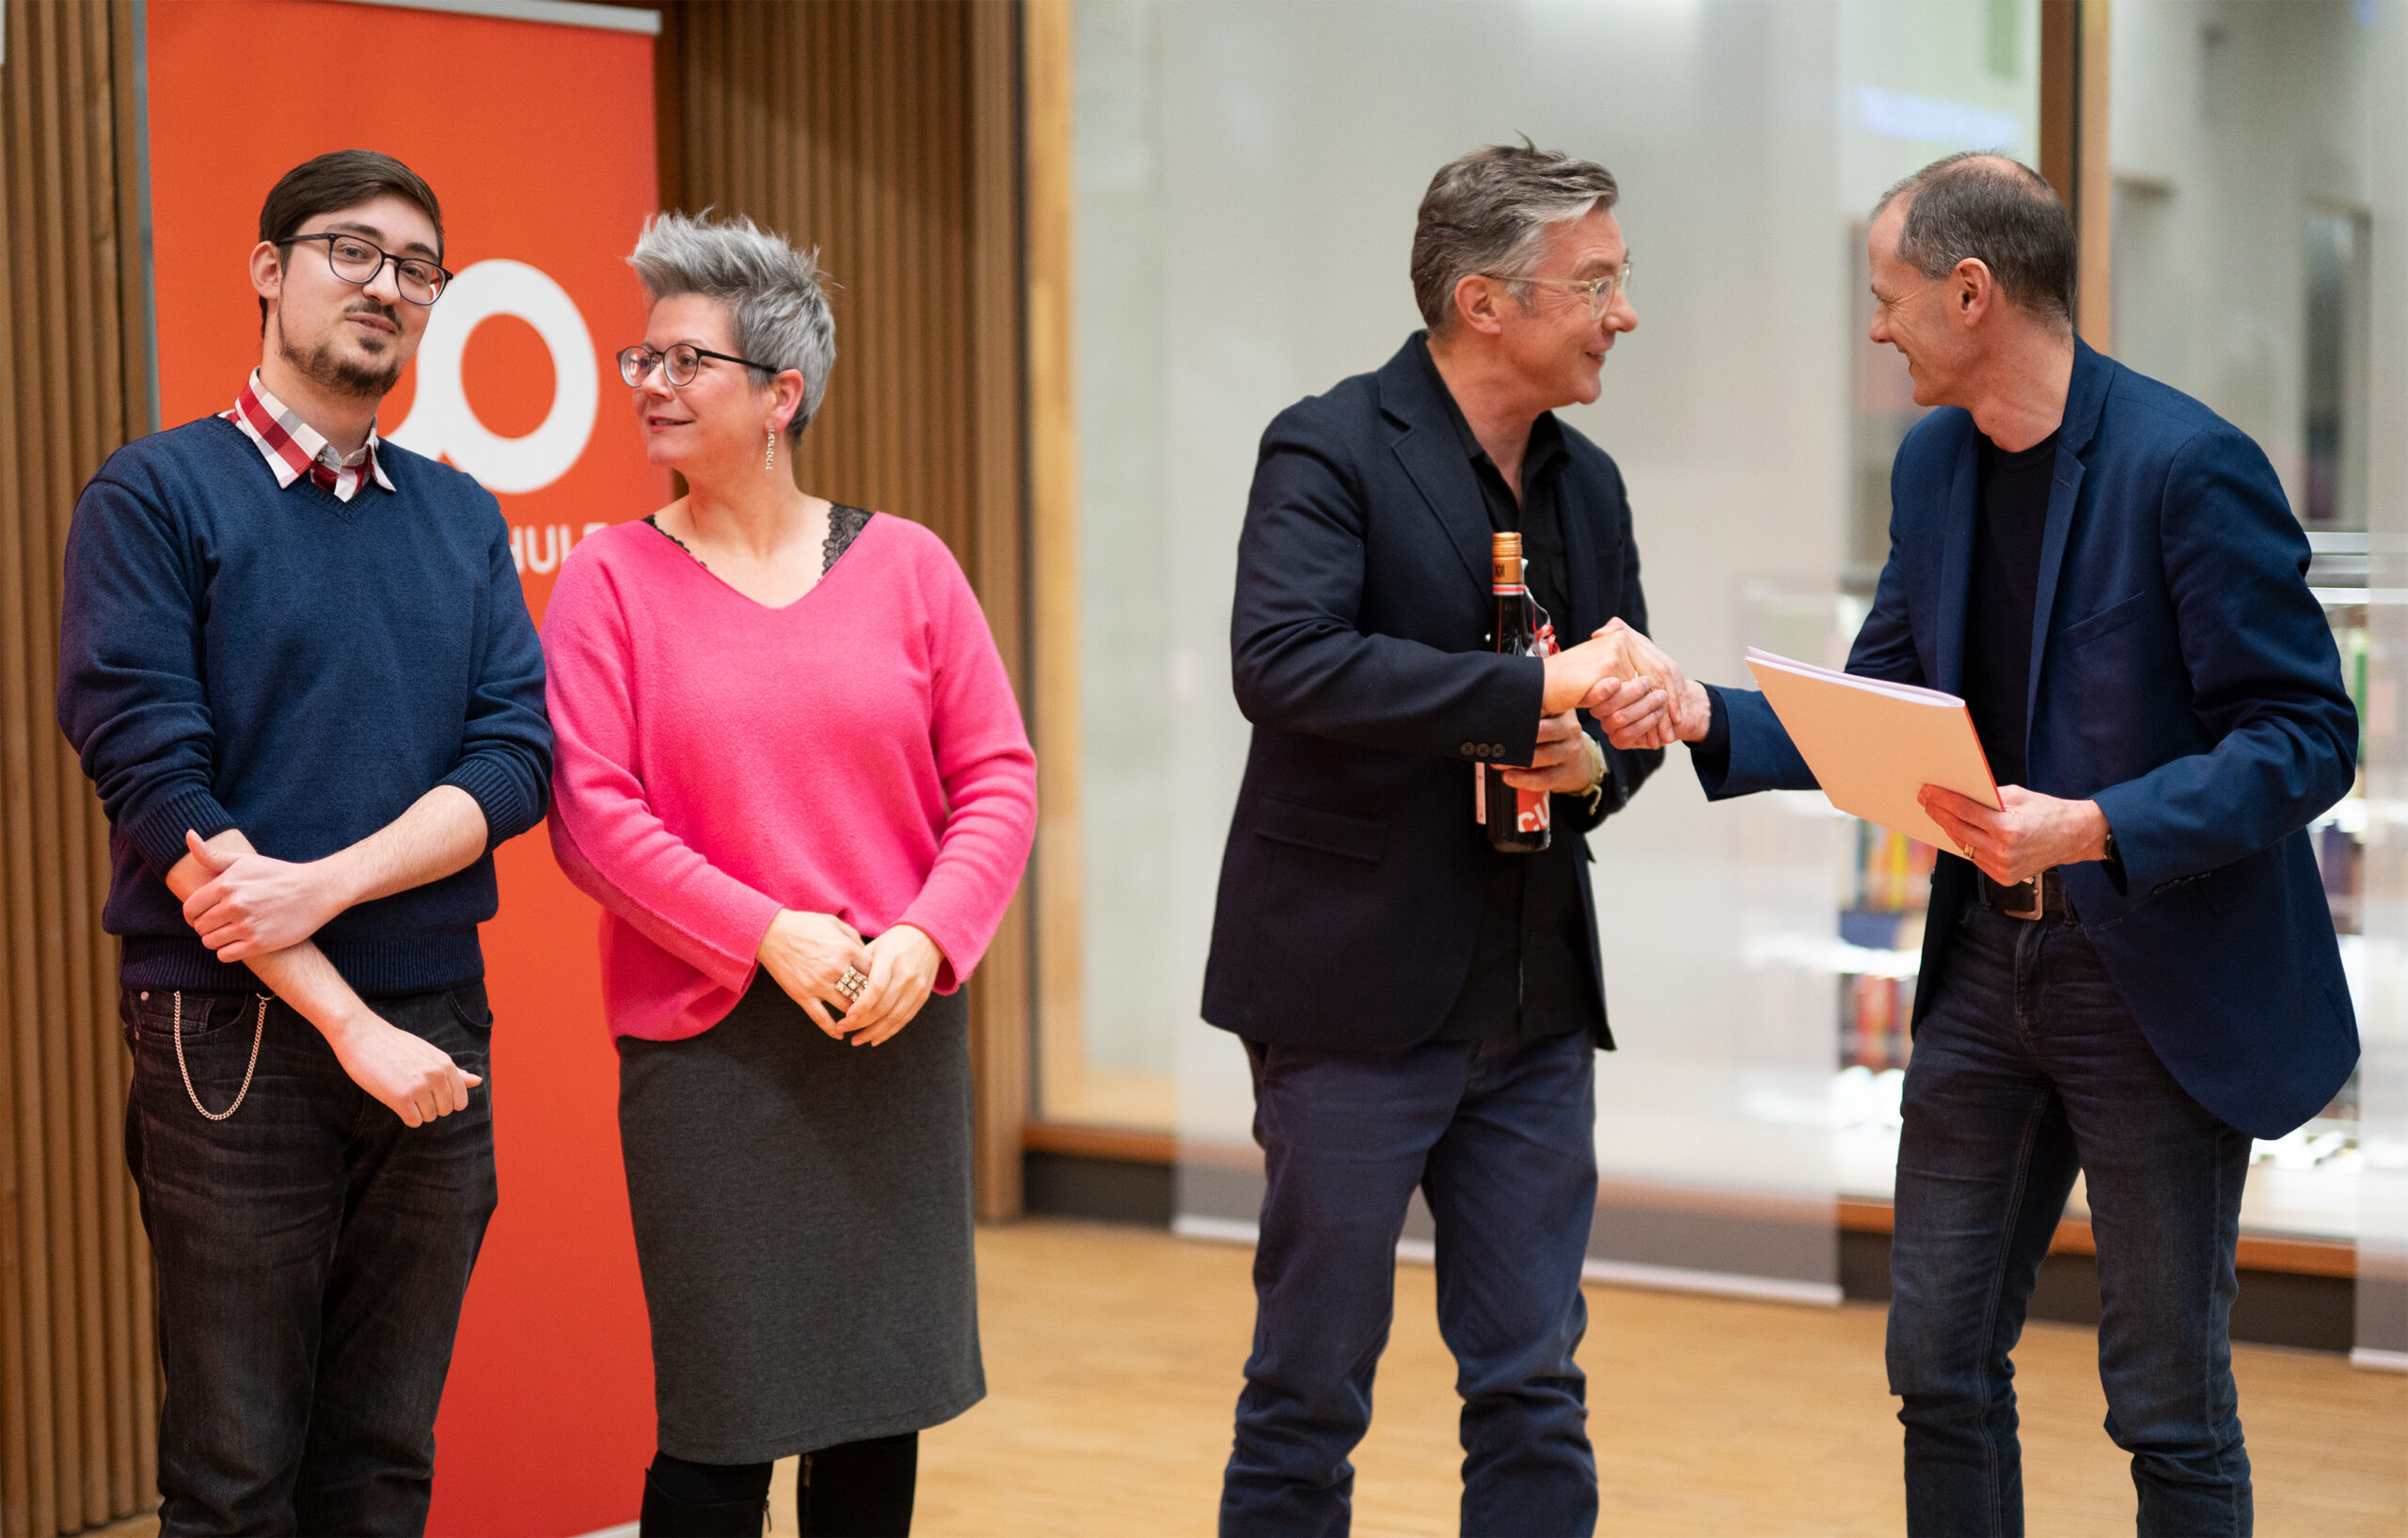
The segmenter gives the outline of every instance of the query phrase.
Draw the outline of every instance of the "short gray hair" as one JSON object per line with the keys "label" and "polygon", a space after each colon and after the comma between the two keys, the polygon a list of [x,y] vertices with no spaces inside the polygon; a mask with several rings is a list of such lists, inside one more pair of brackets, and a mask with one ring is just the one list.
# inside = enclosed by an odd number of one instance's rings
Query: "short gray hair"
{"label": "short gray hair", "polygon": [[2052,185],[2034,169],[2004,155],[1972,151],[1944,157],[1890,187],[1874,209],[1875,221],[1900,197],[1909,198],[1895,254],[1927,278],[1944,277],[1965,260],[1978,260],[1987,267],[2007,298],[2028,312],[2070,323],[2076,293],[2077,238],[2074,224]]}
{"label": "short gray hair", "polygon": [[[780,236],[759,230],[748,216],[715,221],[706,208],[700,216],[666,212],[648,220],[628,261],[653,302],[694,293],[724,303],[732,316],[735,351],[778,371],[798,370],[806,383],[802,404],[785,428],[790,441],[798,440],[823,403],[836,351],[833,319],[822,287],[828,282],[818,264],[816,248],[800,250]],[[756,383],[767,384],[769,371],[755,369]]]}
{"label": "short gray hair", "polygon": [[[1614,176],[1601,165],[1537,148],[1526,139],[1522,146],[1487,145],[1444,166],[1434,177],[1420,205],[1412,249],[1411,271],[1417,302],[1431,334],[1443,336],[1454,322],[1453,292],[1463,277],[1478,274],[1522,276],[1541,259],[1548,227],[1613,207],[1619,197]],[[1529,284],[1513,284],[1516,300],[1529,303]]]}

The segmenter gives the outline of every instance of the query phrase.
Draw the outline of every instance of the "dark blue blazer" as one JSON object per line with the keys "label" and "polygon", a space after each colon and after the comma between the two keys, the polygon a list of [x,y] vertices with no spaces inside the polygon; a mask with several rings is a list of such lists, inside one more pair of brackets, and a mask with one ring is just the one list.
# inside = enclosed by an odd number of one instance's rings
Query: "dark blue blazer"
{"label": "dark blue blazer", "polygon": [[[2026,748],[2030,789],[2099,803],[2113,828],[2121,871],[2097,861],[2064,867],[2068,901],[2152,1048],[2189,1094],[2226,1122],[2258,1137],[2279,1137],[2320,1111],[2348,1078],[2359,1054],[2354,1017],[2306,824],[2346,794],[2353,779],[2357,724],[2325,615],[2305,581],[2310,548],[2267,459],[2253,441],[2198,403],[2078,343],[2044,533],[2034,618]],[[1968,412],[1936,410],[1909,433],[1893,464],[1892,550],[1847,671],[1955,692],[1960,690],[1978,492],[1977,434]],[[1709,798],[1815,784],[1761,694],[1727,690],[1731,759],[1719,777],[1699,769]],[[1944,853],[1935,873],[1914,1017],[1927,1012],[1959,917],[1976,894],[1975,867]]]}
{"label": "dark blue blazer", "polygon": [[[1354,376],[1280,413],[1263,436],[1240,547],[1231,628],[1234,693],[1254,730],[1222,866],[1201,1012],[1209,1023],[1254,1039],[1354,1051],[1410,1046],[1436,1031],[1468,975],[1491,857],[1473,816],[1473,764],[1529,762],[1540,717],[1543,665],[1489,651],[1491,527],[1478,481],[1417,345],[1410,341],[1376,373]],[[1612,460],[1569,426],[1560,485],[1571,614],[1553,616],[1560,635],[1579,640],[1615,615],[1642,629],[1647,620],[1624,485]],[[1576,838],[1627,801],[1662,755],[1608,750],[1609,777],[1596,812],[1580,797],[1554,798],[1555,836]],[[1580,896],[1590,922],[1592,977],[1601,976],[1583,839]]]}

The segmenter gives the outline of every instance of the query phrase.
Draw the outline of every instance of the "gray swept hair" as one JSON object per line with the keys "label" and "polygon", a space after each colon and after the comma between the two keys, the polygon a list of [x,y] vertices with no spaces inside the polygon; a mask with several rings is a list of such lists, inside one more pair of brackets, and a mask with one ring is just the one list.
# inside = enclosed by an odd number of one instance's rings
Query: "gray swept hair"
{"label": "gray swept hair", "polygon": [[[735,352],[781,371],[800,372],[806,386],[802,404],[785,427],[790,441],[798,441],[822,404],[835,356],[834,322],[823,288],[829,282],[817,262],[817,248],[799,249],[778,235],[759,230],[748,216],[713,220],[707,208],[699,216],[669,212],[649,218],[628,261],[653,302],[694,293],[722,302],[732,314]],[[754,369],[755,383],[766,384],[768,371]]]}
{"label": "gray swept hair", "polygon": [[[1521,146],[1489,145],[1471,151],[1439,168],[1420,203],[1411,255],[1411,273],[1417,302],[1431,335],[1445,336],[1455,320],[1453,293],[1462,277],[1476,275],[1523,276],[1542,258],[1548,227],[1615,206],[1619,185],[1606,166],[1556,151],[1539,150],[1526,138]],[[1510,284],[1519,303],[1530,303],[1530,284]]]}

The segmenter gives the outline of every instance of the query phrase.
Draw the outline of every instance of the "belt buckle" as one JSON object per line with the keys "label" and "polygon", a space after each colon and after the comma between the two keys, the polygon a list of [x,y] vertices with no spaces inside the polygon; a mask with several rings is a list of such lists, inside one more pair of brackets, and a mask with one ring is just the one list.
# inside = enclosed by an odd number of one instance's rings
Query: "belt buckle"
{"label": "belt buckle", "polygon": [[1999,910],[2004,916],[2028,922],[2041,919],[2045,913],[2044,883],[2047,876],[2043,873],[2011,886],[2004,886],[1999,889],[2005,898],[2018,906],[2004,906]]}

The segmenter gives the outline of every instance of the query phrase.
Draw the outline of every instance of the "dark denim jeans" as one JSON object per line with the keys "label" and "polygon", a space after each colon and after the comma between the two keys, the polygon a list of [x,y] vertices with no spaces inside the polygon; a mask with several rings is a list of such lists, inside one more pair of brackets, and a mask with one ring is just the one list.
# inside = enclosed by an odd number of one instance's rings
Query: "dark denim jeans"
{"label": "dark denim jeans", "polygon": [[[162,1533],[409,1534],[423,1532],[431,1495],[436,1418],[466,1287],[497,1197],[489,1098],[491,1018],[482,982],[369,1002],[384,1019],[432,1042],[488,1083],[471,1092],[470,1107],[414,1131],[350,1082],[316,1028],[280,1002],[269,1005],[253,1084],[232,1117],[213,1122],[195,1110],[171,1036],[175,993],[127,988],[119,1004],[135,1065],[124,1136],[156,1265],[158,1334],[165,1386],[157,1452]],[[234,1102],[253,1047],[256,995],[182,992],[182,1040],[192,1090],[212,1114]]]}
{"label": "dark denim jeans", "polygon": [[1908,1069],[1897,1181],[1888,1355],[1891,1391],[1903,1399],[1908,1528],[1913,1535],[2000,1535],[2024,1531],[2011,1355],[2036,1276],[2078,1168],[2086,1179],[2102,1310],[2099,1351],[2109,1435],[2131,1456],[2139,1532],[2198,1538],[2252,1531],[2252,1491],[2228,1343],[2239,1213],[2251,1140],[2193,1101],[2151,1051],[2085,936],[2072,923],[2013,921],[1977,905],[1962,922]]}
{"label": "dark denim jeans", "polygon": [[1441,1332],[1458,1362],[1463,1464],[1462,1531],[1467,1534],[1589,1534],[1598,1512],[1595,1463],[1585,1427],[1584,1376],[1573,1357],[1588,1323],[1580,1276],[1595,1204],[1593,1042],[1585,1033],[1529,1041],[1436,1043],[1389,1054],[1354,1054],[1249,1043],[1268,1181],[1254,1270],[1259,1316],[1219,1515],[1222,1533],[1291,1537],[1349,1531],[1353,1468],[1348,1456],[1370,1425],[1373,1377],[1392,1321],[1394,1251],[1414,1189],[1423,1190],[1436,1223],[1437,1309]]}

